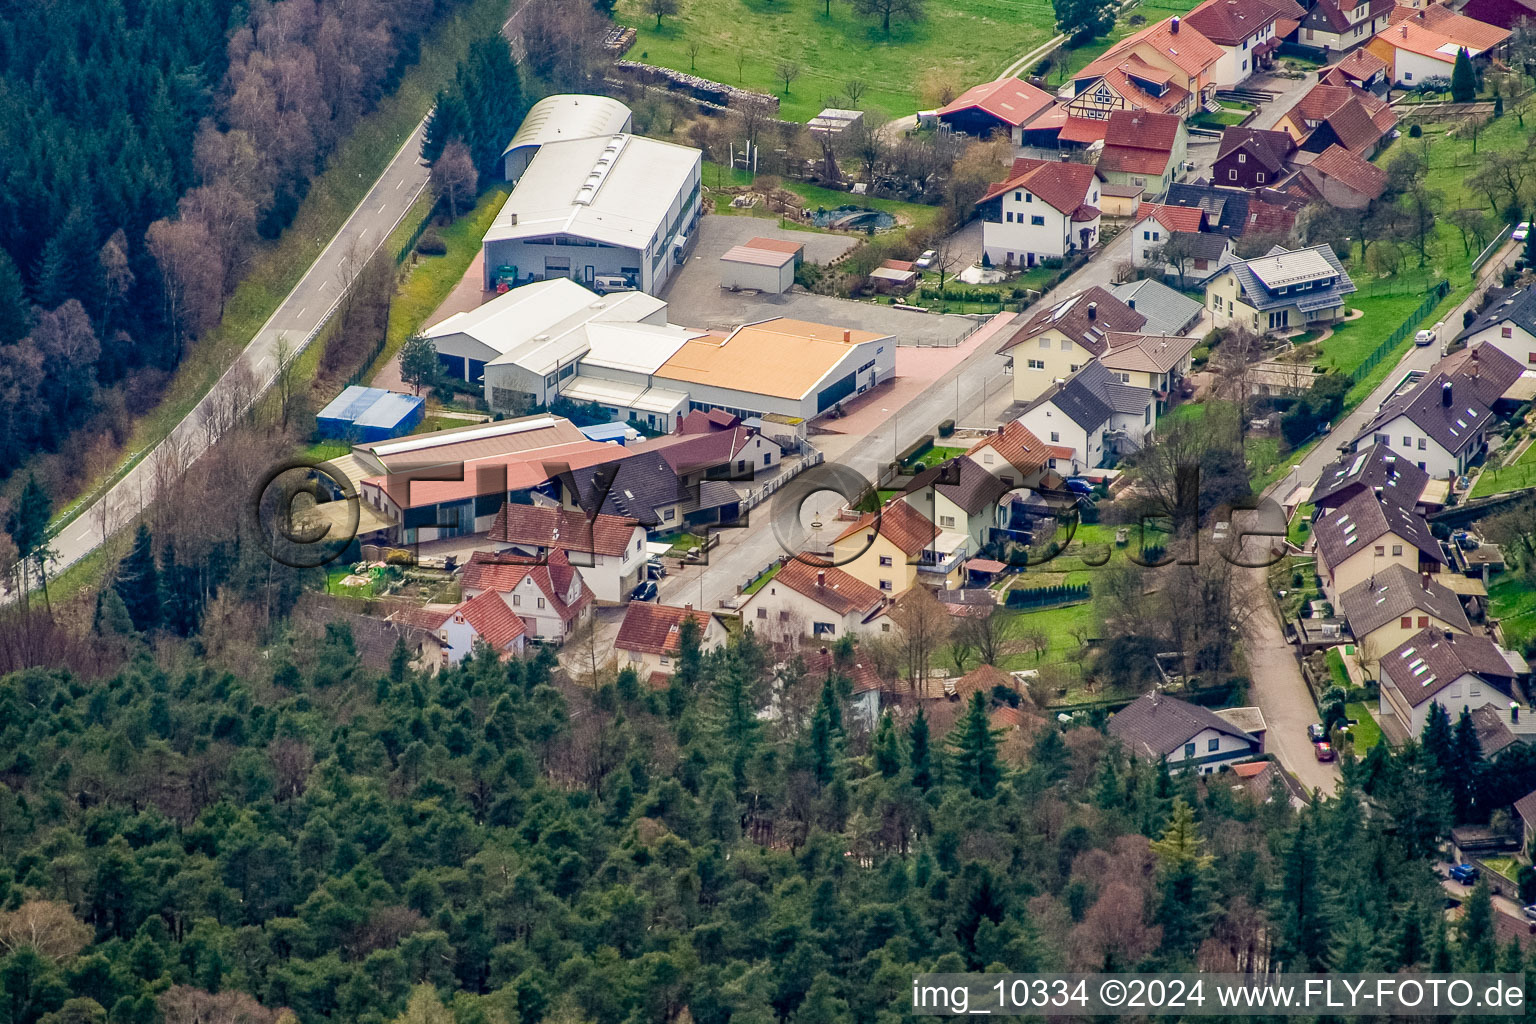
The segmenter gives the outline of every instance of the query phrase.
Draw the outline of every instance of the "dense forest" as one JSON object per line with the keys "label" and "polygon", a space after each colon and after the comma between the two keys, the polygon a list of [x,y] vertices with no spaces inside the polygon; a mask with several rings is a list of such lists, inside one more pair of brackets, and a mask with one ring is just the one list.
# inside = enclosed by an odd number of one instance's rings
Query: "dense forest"
{"label": "dense forest", "polygon": [[453,4],[451,0],[106,0],[90,4],[53,2],[0,4],[0,479],[33,451],[60,449],[72,435],[121,443],[133,416],[152,405],[189,344],[216,324],[259,239],[276,237],[291,221],[311,181],[345,133],[394,86],[417,54],[422,33]]}
{"label": "dense forest", "polygon": [[672,1024],[815,1024],[899,1020],[913,971],[973,969],[1520,968],[1520,948],[1497,940],[1487,890],[1479,886],[1454,929],[1429,862],[1453,812],[1442,757],[1426,742],[1349,767],[1340,797],[1294,813],[1282,787],[1254,797],[1222,774],[1199,780],[1128,758],[1093,724],[1000,732],[989,725],[987,697],[884,716],[864,730],[849,703],[850,648],[774,667],[750,631],[720,651],[701,653],[690,629],[671,688],[653,692],[627,670],[595,692],[558,683],[551,655],[504,663],[483,651],[433,677],[414,672],[401,645],[382,672],[363,668],[348,626],[331,624],[315,641],[291,635],[232,673],[194,647],[142,646],[119,596],[109,591],[100,615],[131,641],[121,668],[101,679],[35,667],[0,681],[0,1021],[6,1024],[173,1024],[336,1020],[425,1024]]}

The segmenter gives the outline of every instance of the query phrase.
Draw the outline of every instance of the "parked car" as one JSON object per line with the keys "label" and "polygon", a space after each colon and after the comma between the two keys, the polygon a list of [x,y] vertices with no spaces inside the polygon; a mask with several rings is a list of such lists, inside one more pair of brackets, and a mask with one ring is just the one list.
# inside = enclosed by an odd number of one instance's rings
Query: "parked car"
{"label": "parked car", "polygon": [[1323,742],[1327,740],[1327,733],[1321,723],[1312,723],[1307,729],[1309,740],[1314,743]]}
{"label": "parked car", "polygon": [[1448,873],[1450,878],[1464,885],[1474,885],[1480,876],[1480,871],[1475,865],[1460,863],[1453,866]]}
{"label": "parked car", "polygon": [[936,250],[929,249],[923,251],[913,265],[919,269],[927,269],[932,266],[937,257]]}
{"label": "parked car", "polygon": [[1524,906],[1522,909],[1523,914],[1528,921],[1536,921],[1536,904]]}
{"label": "parked car", "polygon": [[1076,494],[1083,495],[1091,495],[1093,491],[1093,485],[1087,480],[1077,477],[1067,478],[1065,482],[1067,489]]}
{"label": "parked car", "polygon": [[639,601],[646,601],[655,600],[658,596],[658,588],[655,582],[647,580],[640,583],[632,591],[630,596],[632,600]]}
{"label": "parked car", "polygon": [[635,286],[628,277],[621,275],[597,275],[593,282],[593,290],[598,294],[602,295],[610,293],[636,290]]}
{"label": "parked car", "polygon": [[1436,341],[1436,336],[1434,330],[1418,330],[1415,336],[1414,343],[1416,346],[1423,347],[1431,345]]}
{"label": "parked car", "polygon": [[1325,741],[1314,742],[1314,751],[1317,762],[1332,762],[1335,758],[1335,753],[1330,743]]}
{"label": "parked car", "polygon": [[663,562],[657,558],[648,559],[647,568],[647,580],[659,580],[667,576],[667,570]]}
{"label": "parked car", "polygon": [[1515,228],[1511,236],[1512,240],[1522,242],[1526,240],[1530,231],[1531,226],[1531,222],[1521,222]]}

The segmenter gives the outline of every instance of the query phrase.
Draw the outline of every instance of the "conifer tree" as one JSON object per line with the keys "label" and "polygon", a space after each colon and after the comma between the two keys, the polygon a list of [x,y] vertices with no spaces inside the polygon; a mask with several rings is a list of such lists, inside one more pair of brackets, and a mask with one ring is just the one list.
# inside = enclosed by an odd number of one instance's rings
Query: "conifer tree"
{"label": "conifer tree", "polygon": [[1212,856],[1203,852],[1204,839],[1200,836],[1191,806],[1179,797],[1175,797],[1169,822],[1161,837],[1149,844],[1158,861],[1158,897],[1157,920],[1163,927],[1163,948],[1184,956],[1191,956],[1208,929],[1212,913],[1211,872]]}
{"label": "conifer tree", "polygon": [[888,710],[881,716],[872,741],[872,749],[876,770],[886,779],[895,778],[902,771],[906,759],[900,736],[895,726],[893,717]]}
{"label": "conifer tree", "polygon": [[1451,79],[1451,88],[1452,100],[1457,103],[1468,103],[1475,100],[1477,87],[1476,75],[1467,49],[1463,47],[1458,50],[1453,67]]}
{"label": "conifer tree", "polygon": [[909,730],[909,754],[912,786],[921,792],[927,792],[935,783],[934,769],[930,747],[930,727],[925,713],[920,706]]}
{"label": "conifer tree", "polygon": [[1001,775],[997,733],[992,729],[988,713],[988,700],[981,692],[974,692],[971,697],[966,713],[957,724],[950,741],[953,752],[953,761],[957,777],[969,790],[973,796],[985,799],[993,798]]}
{"label": "conifer tree", "polygon": [[153,539],[147,525],[141,522],[136,530],[133,545],[128,555],[119,565],[114,587],[126,608],[135,629],[141,632],[152,630],[160,624],[161,608],[159,574],[153,551]]}
{"label": "conifer tree", "polygon": [[1310,815],[1304,815],[1298,823],[1285,856],[1282,884],[1277,895],[1275,914],[1280,926],[1277,957],[1288,971],[1315,971],[1324,968],[1327,951],[1328,929],[1320,879],[1319,854],[1316,847]]}

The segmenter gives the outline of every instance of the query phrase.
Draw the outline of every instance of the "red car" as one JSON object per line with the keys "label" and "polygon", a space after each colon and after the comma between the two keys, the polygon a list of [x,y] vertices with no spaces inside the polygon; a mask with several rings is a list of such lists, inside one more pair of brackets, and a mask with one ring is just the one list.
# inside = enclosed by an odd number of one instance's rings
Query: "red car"
{"label": "red car", "polygon": [[1335,760],[1335,753],[1330,743],[1321,741],[1314,743],[1314,751],[1317,762],[1331,762]]}

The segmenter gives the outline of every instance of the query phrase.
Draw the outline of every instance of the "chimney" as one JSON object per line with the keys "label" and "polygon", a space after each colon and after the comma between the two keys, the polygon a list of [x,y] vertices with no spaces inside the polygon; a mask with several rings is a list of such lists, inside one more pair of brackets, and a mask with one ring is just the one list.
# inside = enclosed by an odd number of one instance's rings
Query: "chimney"
{"label": "chimney", "polygon": [[1427,572],[1422,574],[1422,587],[1425,592],[1430,592],[1431,575]]}
{"label": "chimney", "polygon": [[817,570],[817,586],[820,588],[825,586],[825,570]]}
{"label": "chimney", "polygon": [[1402,38],[1407,39],[1407,25],[1405,24],[1400,27],[1400,33]]}
{"label": "chimney", "polygon": [[1449,408],[1452,404],[1453,400],[1453,385],[1449,380],[1442,383],[1441,396],[1442,406]]}
{"label": "chimney", "polygon": [[1179,16],[1176,15],[1172,17],[1170,26],[1172,34],[1177,34],[1180,28],[1181,20]]}
{"label": "chimney", "polygon": [[1087,315],[1089,320],[1092,321],[1096,320],[1096,302],[1089,302],[1087,309]]}
{"label": "chimney", "polygon": [[1136,302],[1135,298],[1131,298],[1127,300],[1127,307],[1133,310],[1137,309],[1136,308]]}
{"label": "chimney", "polygon": [[851,342],[851,330],[846,328],[843,332],[843,341],[846,343]]}
{"label": "chimney", "polygon": [[693,606],[691,602],[684,604],[684,610],[690,612],[693,610]]}
{"label": "chimney", "polygon": [[1510,714],[1510,719],[1512,723],[1517,723],[1519,720],[1519,706],[1517,702],[1511,701],[1509,706]]}
{"label": "chimney", "polygon": [[517,226],[518,222],[518,216],[516,212],[513,212],[509,214],[510,219],[509,226]]}
{"label": "chimney", "polygon": [[1373,488],[1375,495],[1379,501],[1383,494],[1383,487],[1377,486]]}

